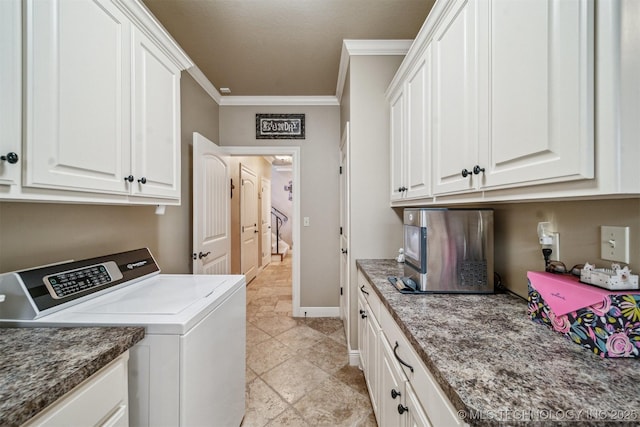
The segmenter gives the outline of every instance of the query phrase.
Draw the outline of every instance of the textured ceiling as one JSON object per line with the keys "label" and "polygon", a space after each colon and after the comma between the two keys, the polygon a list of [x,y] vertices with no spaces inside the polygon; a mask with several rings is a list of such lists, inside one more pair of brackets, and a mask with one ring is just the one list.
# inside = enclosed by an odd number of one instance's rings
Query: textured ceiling
{"label": "textured ceiling", "polygon": [[216,88],[229,87],[235,96],[322,96],[335,95],[340,57],[343,39],[414,39],[433,4],[433,0],[142,0],[182,47]]}

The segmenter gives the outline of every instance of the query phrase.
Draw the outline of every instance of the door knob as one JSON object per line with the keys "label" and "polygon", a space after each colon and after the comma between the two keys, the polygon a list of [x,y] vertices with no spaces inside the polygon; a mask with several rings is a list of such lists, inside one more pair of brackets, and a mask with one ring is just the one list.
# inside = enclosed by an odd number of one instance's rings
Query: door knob
{"label": "door knob", "polygon": [[207,257],[211,252],[209,251],[210,252],[202,253],[204,252],[199,252],[198,257],[200,259]]}
{"label": "door knob", "polygon": [[343,254],[347,254],[348,252],[348,250],[346,249],[341,249],[341,253]]}
{"label": "door knob", "polygon": [[6,161],[11,164],[13,164],[17,163],[19,159],[18,155],[14,152],[10,152],[5,155],[0,156],[0,160],[5,161]]}

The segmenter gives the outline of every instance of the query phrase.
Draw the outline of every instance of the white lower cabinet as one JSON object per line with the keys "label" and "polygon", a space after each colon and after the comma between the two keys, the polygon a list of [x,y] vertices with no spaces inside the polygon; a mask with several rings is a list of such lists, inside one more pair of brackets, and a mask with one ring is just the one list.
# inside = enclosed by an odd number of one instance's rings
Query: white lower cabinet
{"label": "white lower cabinet", "polygon": [[127,427],[129,423],[128,404],[128,364],[129,352],[127,351],[111,362],[22,426],[27,427],[76,426]]}
{"label": "white lower cabinet", "polygon": [[442,426],[448,427],[464,425],[457,416],[457,412],[390,314],[384,306],[360,271],[357,272],[361,291],[359,298],[359,314],[358,341],[363,371],[379,427]]}

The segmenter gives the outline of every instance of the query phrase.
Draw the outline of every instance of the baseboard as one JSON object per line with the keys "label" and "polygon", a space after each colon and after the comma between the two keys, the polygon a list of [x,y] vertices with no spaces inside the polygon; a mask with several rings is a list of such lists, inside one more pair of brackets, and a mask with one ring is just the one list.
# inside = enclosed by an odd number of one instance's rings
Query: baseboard
{"label": "baseboard", "polygon": [[359,350],[353,350],[349,348],[348,355],[349,361],[349,365],[354,366],[360,366],[360,355]]}
{"label": "baseboard", "polygon": [[340,311],[339,307],[299,307],[298,317],[340,317]]}

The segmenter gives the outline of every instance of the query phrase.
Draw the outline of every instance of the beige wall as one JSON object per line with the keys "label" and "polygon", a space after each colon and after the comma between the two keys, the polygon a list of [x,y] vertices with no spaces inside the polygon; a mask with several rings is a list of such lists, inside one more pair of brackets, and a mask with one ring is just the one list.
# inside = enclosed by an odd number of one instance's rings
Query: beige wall
{"label": "beige wall", "polygon": [[356,259],[393,258],[402,244],[402,223],[400,218],[390,206],[389,184],[390,180],[389,113],[389,105],[385,98],[385,92],[403,58],[402,56],[351,56],[347,83],[343,95],[343,116],[350,119],[350,235],[351,272],[350,277],[350,348],[357,348],[357,286],[357,271],[355,264]]}
{"label": "beige wall", "polygon": [[[220,143],[225,146],[300,146],[300,160],[301,182],[296,184],[301,189],[300,212],[301,217],[310,217],[310,227],[301,227],[300,242],[293,242],[295,248],[300,251],[300,307],[337,307],[339,303],[339,274],[338,265],[339,255],[338,229],[339,225],[338,204],[339,127],[339,106],[264,107],[222,106],[220,110]],[[306,140],[256,140],[255,135],[255,113],[306,113]],[[303,218],[292,218],[291,221],[301,221]]]}
{"label": "beige wall", "polygon": [[181,81],[182,133],[182,206],[167,207],[165,216],[154,215],[155,206],[118,206],[6,202],[0,203],[0,273],[70,259],[80,259],[143,247],[149,247],[164,273],[189,273],[191,264],[191,147],[192,131],[197,131],[216,142],[218,134],[218,106],[187,73],[183,73]]}
{"label": "beige wall", "polygon": [[[240,180],[241,173],[240,170],[242,164],[257,174],[257,190],[261,191],[261,177],[271,179],[271,165],[263,157],[257,156],[244,157],[239,156],[237,157],[231,157],[229,163],[230,175],[234,185],[233,196],[230,203],[231,207],[231,274],[242,274],[241,267],[241,251],[240,242],[241,230],[240,215],[241,211],[240,194],[241,189]],[[262,232],[259,236],[258,253],[258,263],[259,267],[263,267],[262,262]],[[261,218],[261,207],[259,198],[258,203],[258,224],[260,224]],[[269,253],[272,250],[268,248]]]}
{"label": "beige wall", "polygon": [[560,259],[568,268],[587,261],[599,267],[609,267],[611,262],[600,259],[600,225],[630,226],[630,266],[636,273],[640,272],[640,198],[635,199],[521,203],[497,204],[492,206],[495,210],[494,214],[495,258],[495,270],[501,275],[506,286],[517,294],[526,297],[527,293],[526,272],[530,270],[544,270],[544,263],[537,235],[537,222],[551,221],[560,235]]}

